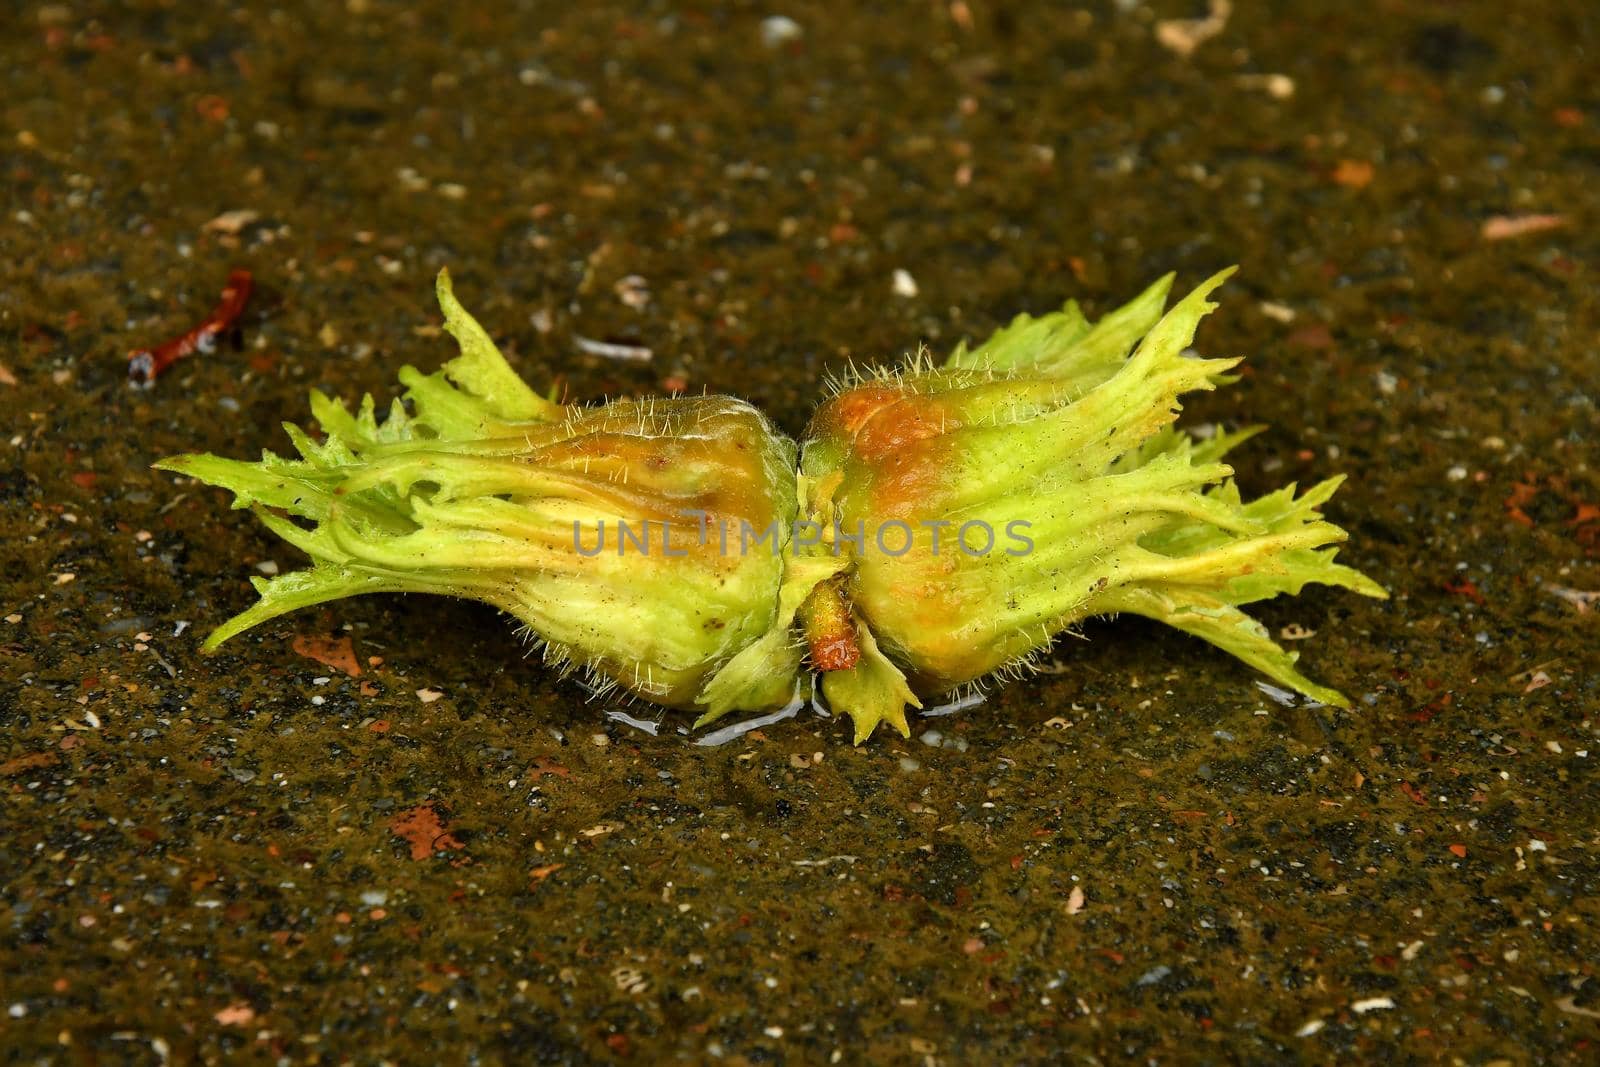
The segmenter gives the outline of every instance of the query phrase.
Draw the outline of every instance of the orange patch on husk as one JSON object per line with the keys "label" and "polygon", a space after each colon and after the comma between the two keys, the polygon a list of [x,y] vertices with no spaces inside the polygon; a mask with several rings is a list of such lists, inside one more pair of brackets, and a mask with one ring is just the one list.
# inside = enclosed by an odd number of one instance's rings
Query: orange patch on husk
{"label": "orange patch on husk", "polygon": [[857,459],[874,470],[873,501],[883,517],[909,517],[936,507],[934,501],[953,475],[950,450],[946,442],[933,440],[942,437],[951,426],[939,402],[928,398],[909,398],[879,413],[856,437]]}
{"label": "orange patch on husk", "polygon": [[840,394],[824,406],[817,416],[819,437],[830,431],[839,432],[852,437],[879,411],[900,399],[902,394],[899,390],[887,385],[862,385]]}
{"label": "orange patch on husk", "polygon": [[862,484],[870,485],[875,519],[908,517],[916,513],[921,505],[927,505],[951,474],[948,449],[933,440],[960,426],[940,398],[910,393],[888,383],[870,383],[851,388],[826,404],[814,418],[810,434],[813,439],[831,439],[844,449],[844,468],[862,467]]}
{"label": "orange patch on husk", "polygon": [[947,420],[940,402],[930,397],[904,396],[895,402],[879,408],[864,422],[856,434],[854,452],[867,463],[881,463],[905,456],[907,447],[945,432]]}

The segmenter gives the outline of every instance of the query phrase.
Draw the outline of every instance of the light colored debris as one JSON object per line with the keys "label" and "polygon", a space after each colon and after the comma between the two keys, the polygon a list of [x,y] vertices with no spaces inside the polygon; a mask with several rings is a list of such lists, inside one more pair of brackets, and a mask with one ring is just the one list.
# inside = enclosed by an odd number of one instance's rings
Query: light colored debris
{"label": "light colored debris", "polygon": [[570,96],[583,97],[589,94],[589,86],[583,82],[559,77],[541,64],[534,62],[520,69],[518,79],[522,85],[532,87],[544,87]]}
{"label": "light colored debris", "polygon": [[1280,706],[1293,707],[1297,701],[1296,694],[1289,690],[1258,680],[1256,684],[1257,688]]}
{"label": "light colored debris", "polygon": [[1556,214],[1531,214],[1514,216],[1494,216],[1484,221],[1479,232],[1486,241],[1499,241],[1564,227],[1568,221],[1567,216]]}
{"label": "light colored debris", "polygon": [[647,280],[640,275],[630,274],[618,280],[614,285],[614,291],[620,301],[631,309],[643,310],[651,301],[651,292]]}
{"label": "light colored debris", "polygon": [[1232,12],[1232,0],[1210,0],[1207,16],[1197,19],[1169,19],[1156,22],[1155,35],[1159,43],[1181,57],[1188,58],[1203,43],[1220,33],[1225,27]]}
{"label": "light colored debris", "polygon": [[1285,74],[1277,73],[1268,73],[1262,74],[1246,73],[1235,76],[1235,84],[1244,89],[1264,91],[1275,99],[1288,99],[1294,95],[1296,88],[1294,80]]}
{"label": "light colored debris", "polygon": [[1578,1006],[1573,996],[1569,995],[1555,1001],[1556,1008],[1565,1013],[1596,1019],[1600,1019],[1600,1010],[1591,1009]]}
{"label": "light colored debris", "polygon": [[422,192],[430,188],[431,184],[428,179],[421,176],[413,167],[401,167],[396,172],[396,179],[401,188],[409,192]]}
{"label": "light colored debris", "polygon": [[912,275],[906,270],[902,268],[897,268],[893,271],[892,280],[892,290],[895,295],[907,299],[917,297],[919,290],[918,286]]}
{"label": "light colored debris", "polygon": [[1066,907],[1067,914],[1076,915],[1083,911],[1086,904],[1086,894],[1081,886],[1074,886],[1069,895]]}
{"label": "light colored debris", "polygon": [[782,15],[774,15],[763,19],[760,25],[760,35],[763,45],[770,49],[776,49],[800,39],[804,36],[804,28],[793,19]]}
{"label": "light colored debris", "polygon": [[634,968],[626,966],[620,966],[612,970],[611,975],[618,989],[633,995],[638,995],[647,991],[649,987],[648,981],[642,973]]}
{"label": "light colored debris", "polygon": [[602,341],[596,340],[579,335],[574,335],[574,342],[583,353],[606,359],[624,362],[650,362],[653,358],[653,350],[646,346]]}
{"label": "light colored debris", "polygon": [[202,229],[207,232],[214,232],[235,235],[246,227],[260,218],[260,213],[251,209],[237,209],[221,213],[204,224]]}
{"label": "light colored debris", "polygon": [[1524,679],[1529,679],[1537,673],[1543,673],[1546,668],[1552,667],[1560,662],[1559,658],[1542,662],[1532,667],[1516,673],[1507,678],[1507,683],[1515,683]]}
{"label": "light colored debris", "polygon": [[1551,594],[1569,603],[1581,614],[1586,614],[1600,602],[1600,590],[1581,590],[1546,582],[1544,586]]}
{"label": "light colored debris", "polygon": [[659,722],[641,719],[631,715],[619,709],[610,709],[605,712],[606,718],[612,721],[618,722],[652,736],[658,736],[661,726]]}

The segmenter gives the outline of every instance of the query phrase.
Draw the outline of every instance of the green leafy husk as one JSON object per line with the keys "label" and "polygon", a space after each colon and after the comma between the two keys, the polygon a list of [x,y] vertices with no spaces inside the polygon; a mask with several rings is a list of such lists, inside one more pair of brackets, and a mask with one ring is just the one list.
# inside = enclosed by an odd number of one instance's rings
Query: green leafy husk
{"label": "green leafy husk", "polygon": [[[320,443],[292,424],[284,426],[298,454],[288,459],[266,451],[256,463],[195,454],[165,460],[157,466],[233,491],[235,508],[251,508],[269,529],[310,556],[311,568],[253,582],[260,600],[210,633],[208,651],[251,627],[301,608],[365,592],[434,593],[481,600],[517,618],[555,666],[583,668],[599,690],[615,686],[655,703],[716,715],[782,704],[796,688],[801,656],[779,599],[804,599],[792,574],[786,584],[787,539],[773,539],[771,550],[727,555],[703,535],[710,521],[785,531],[794,513],[795,446],[746,403],[727,397],[621,401],[596,407],[563,406],[534,392],[510,368],[485,331],[455,300],[448,273],[440,272],[437,294],[461,353],[432,375],[406,367],[398,375],[406,390],[380,422],[370,395],[356,412],[317,392],[310,405],[326,436]],[[623,540],[618,524],[628,524],[634,540]]]}
{"label": "green leafy husk", "polygon": [[[852,558],[845,586],[858,626],[872,635],[875,657],[824,681],[824,690],[856,718],[858,740],[886,721],[905,734],[905,693],[927,697],[987,678],[1024,673],[1055,636],[1092,616],[1131,612],[1154,618],[1227,650],[1280,683],[1323,703],[1346,704],[1343,694],[1305,678],[1289,653],[1240,609],[1249,603],[1321,583],[1380,598],[1387,594],[1371,579],[1334,561],[1335,545],[1347,536],[1318,511],[1341,482],[1332,478],[1297,496],[1293,485],[1246,504],[1222,457],[1260,428],[1201,439],[1174,427],[1181,394],[1226,384],[1237,359],[1201,359],[1187,353],[1200,320],[1216,307],[1206,299],[1232,272],[1221,272],[1165,312],[1170,276],[1095,324],[1073,304],[1043,317],[1021,316],[974,350],[961,345],[941,367],[923,360],[847,383],[818,412],[803,444],[802,471],[811,484],[837,486],[828,503],[835,524],[870,536],[842,543]],[[965,523],[975,530],[1006,531],[1023,521],[1028,548],[972,555],[951,546],[950,536]],[[869,533],[900,522],[913,528],[910,551],[890,554]],[[946,523],[943,553],[929,523]]]}
{"label": "green leafy husk", "polygon": [[[584,669],[597,689],[619,688],[656,704],[693,710],[704,724],[731,712],[784,705],[799,691],[809,648],[829,704],[852,718],[858,743],[882,723],[908,734],[907,709],[962,686],[1026,672],[1055,636],[1092,616],[1137,612],[1204,639],[1313,700],[1343,705],[1343,694],[1310,680],[1243,607],[1317,582],[1382,598],[1378,584],[1334,559],[1345,533],[1320,514],[1341,479],[1243,501],[1224,457],[1261,428],[1199,436],[1174,426],[1182,395],[1227,384],[1237,359],[1200,359],[1187,350],[1224,271],[1166,311],[1170,275],[1096,323],[1071,302],[1055,314],[1019,317],[975,349],[962,344],[940,365],[924,357],[843,383],[816,413],[800,453],[749,404],[727,397],[620,401],[592,407],[566,406],[532,391],[456,299],[443,271],[437,294],[460,353],[432,375],[402,368],[404,391],[381,420],[369,395],[355,412],[319,392],[310,399],[323,439],[286,424],[297,455],[248,462],[207,455],[178,456],[157,466],[222,487],[311,560],[310,568],[254,582],[260,600],[212,632],[205,648],[296,609],[368,592],[434,593],[482,600],[517,618],[555,666]],[[1012,533],[1018,521],[1026,532],[1003,550],[958,550],[968,527]],[[905,526],[906,550],[888,553],[874,535],[891,523]],[[730,552],[727,528],[771,535]],[[618,538],[619,523],[634,531],[633,552]],[[799,538],[797,519],[821,536]]]}

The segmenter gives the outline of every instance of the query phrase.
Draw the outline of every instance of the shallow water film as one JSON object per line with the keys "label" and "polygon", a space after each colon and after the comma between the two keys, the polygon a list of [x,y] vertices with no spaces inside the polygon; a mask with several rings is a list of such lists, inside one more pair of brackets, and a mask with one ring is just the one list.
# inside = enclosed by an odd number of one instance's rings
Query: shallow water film
{"label": "shallow water film", "polygon": [[[1600,475],[1595,471],[1600,14],[1590,4],[1127,2],[753,5],[327,2],[196,5],[147,2],[16,4],[0,41],[0,838],[0,1048],[20,1063],[501,1063],[1590,1062],[1600,1041]],[[955,345],[1074,298],[1100,316],[1170,270],[1184,290],[1237,262],[1195,344],[1206,357],[1244,356],[1237,385],[1184,399],[1183,426],[1271,427],[1228,455],[1246,495],[1347,475],[1326,513],[1352,536],[1339,557],[1390,590],[1387,602],[1316,587],[1255,609],[1309,675],[1351,696],[1350,710],[1304,702],[1199,640],[1130,616],[1057,640],[1034,676],[912,716],[910,739],[882,729],[863,745],[807,691],[780,713],[692,732],[689,715],[609,700],[549,671],[490,607],[438,597],[371,595],[283,616],[203,656],[204,634],[254,600],[249,582],[305,563],[223,494],[149,465],[177,453],[287,451],[280,422],[303,421],[308,390],[387,403],[400,365],[431,373],[455,352],[428,294],[442,267],[522,377],[576,400],[709,392],[741,395],[798,438],[832,374]]]}

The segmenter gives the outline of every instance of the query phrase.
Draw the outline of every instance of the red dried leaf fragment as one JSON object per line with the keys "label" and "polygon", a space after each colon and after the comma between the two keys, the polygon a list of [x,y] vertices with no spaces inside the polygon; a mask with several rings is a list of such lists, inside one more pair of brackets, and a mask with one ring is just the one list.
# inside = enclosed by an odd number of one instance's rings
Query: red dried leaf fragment
{"label": "red dried leaf fragment", "polygon": [[351,637],[338,638],[298,635],[291,641],[291,646],[296,653],[327,666],[341,671],[351,677],[360,677],[364,672],[353,650]]}
{"label": "red dried leaf fragment", "polygon": [[436,851],[463,850],[465,844],[448,831],[446,822],[431,805],[425,804],[399,812],[389,823],[389,831],[410,845],[411,857],[415,862],[429,858]]}
{"label": "red dried leaf fragment", "polygon": [[250,272],[240,269],[231,271],[218,303],[208,317],[192,329],[153,348],[135,350],[129,353],[129,380],[135,387],[148,387],[174,363],[197,352],[210,352],[215,346],[217,339],[235,326],[247,303],[253,288],[253,278]]}
{"label": "red dried leaf fragment", "polygon": [[14,757],[0,764],[0,776],[10,776],[26,771],[52,766],[58,762],[57,758],[54,754],[47,752],[33,752]]}

